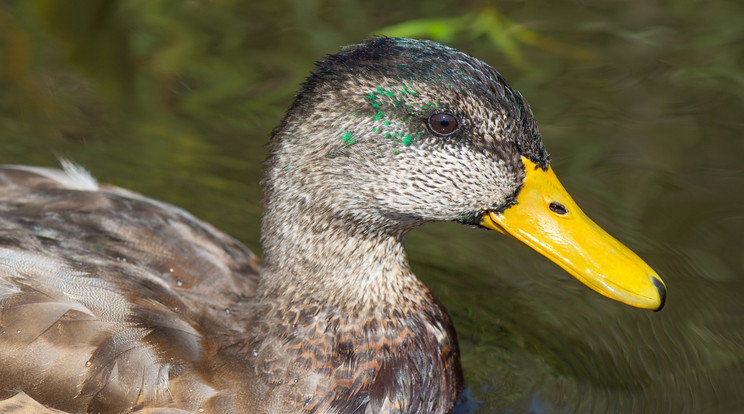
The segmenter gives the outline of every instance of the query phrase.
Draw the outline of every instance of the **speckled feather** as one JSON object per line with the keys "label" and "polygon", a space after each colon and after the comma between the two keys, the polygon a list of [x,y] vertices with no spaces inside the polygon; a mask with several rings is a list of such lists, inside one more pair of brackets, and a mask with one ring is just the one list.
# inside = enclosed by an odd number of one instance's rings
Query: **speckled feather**
{"label": "speckled feather", "polygon": [[[413,228],[430,221],[456,221],[474,224],[486,210],[502,210],[512,204],[524,178],[521,154],[545,168],[549,160],[528,105],[491,67],[471,56],[432,42],[392,38],[377,38],[349,47],[319,63],[274,134],[266,166],[262,264],[239,243],[179,209],[112,186],[99,185],[79,168],[66,163],[66,173],[45,169],[7,167],[0,170],[0,397],[6,406],[78,412],[156,412],[441,413],[450,411],[463,386],[455,330],[444,306],[410,271],[404,249],[405,236]],[[460,126],[452,135],[440,136],[426,127],[429,116],[446,111],[457,118]]]}

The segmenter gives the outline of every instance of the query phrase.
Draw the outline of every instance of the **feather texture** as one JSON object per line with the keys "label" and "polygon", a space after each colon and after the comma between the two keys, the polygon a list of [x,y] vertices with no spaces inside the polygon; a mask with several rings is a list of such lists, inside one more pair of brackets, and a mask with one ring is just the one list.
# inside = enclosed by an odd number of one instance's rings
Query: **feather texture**
{"label": "feather texture", "polygon": [[[225,310],[233,307],[239,298],[252,295],[257,284],[258,259],[237,242],[180,210],[115,187],[96,185],[69,172],[81,170],[67,166],[67,173],[48,169],[7,167],[0,169],[0,367],[0,390],[24,389],[25,394],[11,398],[21,404],[31,398],[42,404],[73,412],[120,412],[136,406],[170,406],[175,399],[189,400],[194,409],[217,393],[197,375],[179,376],[188,369],[195,370],[204,362],[206,338],[215,330],[242,330]],[[173,385],[184,383],[183,391]]]}

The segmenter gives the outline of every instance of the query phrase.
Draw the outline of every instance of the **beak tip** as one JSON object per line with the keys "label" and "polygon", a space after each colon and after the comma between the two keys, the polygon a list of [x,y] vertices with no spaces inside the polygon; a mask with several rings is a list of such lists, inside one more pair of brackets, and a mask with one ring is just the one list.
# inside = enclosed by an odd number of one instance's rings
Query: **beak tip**
{"label": "beak tip", "polygon": [[667,293],[666,288],[662,281],[656,276],[651,276],[651,280],[657,291],[659,295],[660,299],[660,303],[658,307],[654,311],[656,312],[661,311],[665,304]]}

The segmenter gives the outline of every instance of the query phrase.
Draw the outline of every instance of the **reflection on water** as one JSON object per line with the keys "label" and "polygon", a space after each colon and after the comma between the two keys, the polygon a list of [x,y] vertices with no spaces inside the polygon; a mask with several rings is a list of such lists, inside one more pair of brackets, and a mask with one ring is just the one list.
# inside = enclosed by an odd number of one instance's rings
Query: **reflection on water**
{"label": "reflection on water", "polygon": [[[588,215],[650,263],[668,284],[667,308],[657,314],[630,308],[601,297],[534,252],[497,234],[449,223],[429,225],[410,234],[409,251],[415,272],[439,295],[453,315],[461,344],[468,392],[458,412],[558,413],[567,412],[655,412],[718,413],[744,410],[744,354],[744,213],[743,123],[744,97],[742,6],[740,2],[664,7],[640,1],[594,6],[513,3],[498,11],[440,1],[391,3],[387,8],[356,1],[340,7],[308,2],[292,6],[226,1],[219,4],[187,2],[178,7],[159,2],[122,2],[117,8],[104,1],[85,3],[86,14],[72,7],[56,9],[52,2],[9,2],[0,11],[0,162],[51,165],[63,154],[87,166],[101,181],[112,182],[179,205],[236,236],[257,252],[261,199],[259,183],[266,139],[314,60],[383,27],[445,35],[451,43],[495,65],[532,104],[557,174]],[[436,18],[458,12],[452,31],[436,32],[424,20],[401,26],[415,18]],[[476,31],[478,21],[488,21],[489,33]]]}

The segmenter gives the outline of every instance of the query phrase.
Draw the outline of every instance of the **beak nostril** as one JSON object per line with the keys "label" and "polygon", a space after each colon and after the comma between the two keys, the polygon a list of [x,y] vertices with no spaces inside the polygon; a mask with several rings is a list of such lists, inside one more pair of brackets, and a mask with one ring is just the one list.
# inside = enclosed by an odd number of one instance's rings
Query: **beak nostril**
{"label": "beak nostril", "polygon": [[568,212],[567,208],[562,204],[554,201],[549,204],[549,209],[555,213],[561,215],[566,215]]}

